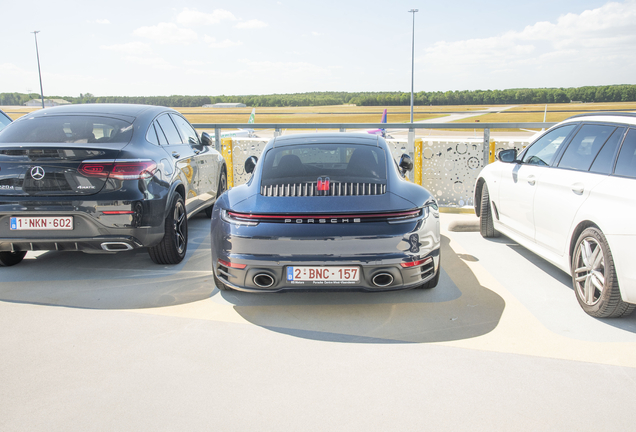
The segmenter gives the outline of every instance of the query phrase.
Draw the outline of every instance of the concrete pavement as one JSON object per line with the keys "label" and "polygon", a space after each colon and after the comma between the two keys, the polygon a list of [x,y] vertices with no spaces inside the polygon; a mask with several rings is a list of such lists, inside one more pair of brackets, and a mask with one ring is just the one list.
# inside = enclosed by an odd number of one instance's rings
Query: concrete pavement
{"label": "concrete pavement", "polygon": [[630,427],[636,381],[636,316],[615,320],[592,319],[579,309],[566,274],[506,239],[486,240],[473,230],[449,231],[448,226],[474,226],[475,215],[442,214],[443,273],[437,289],[386,293],[296,293],[261,295],[217,291],[210,275],[209,221],[199,214],[190,221],[190,243],[186,262],[174,267],[153,265],[144,250],[111,255],[51,252],[33,255],[17,266],[0,270],[0,431],[171,430],[335,430],[374,431],[397,430],[472,431],[601,430]]}

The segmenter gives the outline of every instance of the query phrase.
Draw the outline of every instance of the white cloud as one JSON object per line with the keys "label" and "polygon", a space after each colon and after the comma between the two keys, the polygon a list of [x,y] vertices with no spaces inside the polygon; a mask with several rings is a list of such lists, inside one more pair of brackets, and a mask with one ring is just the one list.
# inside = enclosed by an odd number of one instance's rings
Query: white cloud
{"label": "white cloud", "polygon": [[314,36],[319,37],[317,36],[322,36],[322,34],[318,32],[313,31],[312,34]]}
{"label": "white cloud", "polygon": [[16,75],[24,73],[25,71],[14,64],[12,63],[2,63],[4,64],[0,64],[0,73],[10,75]]}
{"label": "white cloud", "polygon": [[110,21],[107,19],[99,19],[95,21],[97,24],[101,24],[105,25],[110,24]]}
{"label": "white cloud", "polygon": [[197,35],[193,30],[180,28],[175,23],[160,23],[154,26],[140,27],[133,32],[134,35],[152,40],[160,43],[185,44],[195,41],[197,39]]}
{"label": "white cloud", "polygon": [[204,40],[210,47],[215,48],[227,48],[242,45],[242,41],[232,41],[228,39],[222,40],[224,41],[218,42],[217,43],[216,38],[205,35]]}
{"label": "white cloud", "polygon": [[167,70],[173,70],[178,68],[164,59],[159,57],[148,57],[126,56],[125,60],[138,65],[154,69]]}
{"label": "white cloud", "polygon": [[[558,18],[556,22],[539,22],[520,31],[513,31],[493,37],[449,42],[441,40],[425,50],[425,54],[417,58],[418,65],[426,69],[427,79],[441,79],[447,82],[455,81],[451,88],[500,88],[517,85],[504,83],[501,78],[506,76],[512,84],[517,77],[518,86],[568,86],[601,84],[632,81],[634,79],[619,78],[616,72],[621,70],[625,73],[636,66],[636,0],[629,0],[623,3],[608,3],[601,7],[578,14],[569,13]],[[594,82],[582,83],[577,81],[577,77],[599,77],[604,73],[609,82]],[[482,81],[481,85],[468,84],[471,80]],[[522,83],[518,80],[524,77],[528,79]]]}
{"label": "white cloud", "polygon": [[140,55],[150,53],[151,49],[149,45],[145,43],[136,41],[137,42],[133,42],[122,44],[103,46],[99,47],[102,49],[119,52],[124,54],[133,55]]}
{"label": "white cloud", "polygon": [[192,66],[198,66],[209,65],[213,63],[208,61],[192,60],[186,60],[183,62],[185,65]]}
{"label": "white cloud", "polygon": [[247,65],[247,69],[265,74],[274,74],[280,77],[288,77],[290,76],[299,77],[304,80],[312,77],[329,75],[331,74],[330,69],[306,62],[265,61],[240,60],[240,62]]}
{"label": "white cloud", "polygon": [[201,12],[185,8],[177,17],[177,21],[179,24],[192,26],[195,25],[207,25],[220,23],[222,21],[235,21],[236,17],[229,11],[221,9],[217,9],[210,13]]}
{"label": "white cloud", "polygon": [[268,26],[268,24],[262,21],[254,19],[251,20],[237,23],[235,27],[241,29],[256,29],[263,28]]}

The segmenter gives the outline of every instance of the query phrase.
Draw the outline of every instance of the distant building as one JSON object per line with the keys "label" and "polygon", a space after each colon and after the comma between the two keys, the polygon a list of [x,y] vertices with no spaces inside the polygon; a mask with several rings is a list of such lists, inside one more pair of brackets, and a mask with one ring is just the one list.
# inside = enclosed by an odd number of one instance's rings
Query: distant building
{"label": "distant building", "polygon": [[[44,99],[44,106],[46,107],[50,107],[62,105],[67,105],[72,103],[62,99]],[[33,99],[23,104],[26,106],[42,106],[42,99]]]}
{"label": "distant building", "polygon": [[246,105],[242,103],[218,103],[214,104],[208,104],[202,106],[205,108],[235,108],[246,107]]}

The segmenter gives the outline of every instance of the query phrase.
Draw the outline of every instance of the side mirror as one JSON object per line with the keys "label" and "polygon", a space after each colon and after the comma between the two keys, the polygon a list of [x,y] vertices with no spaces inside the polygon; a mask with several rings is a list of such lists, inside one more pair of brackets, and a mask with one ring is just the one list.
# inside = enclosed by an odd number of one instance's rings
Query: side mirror
{"label": "side mirror", "polygon": [[246,159],[244,166],[245,171],[248,175],[249,174],[253,172],[258,160],[259,159],[255,156],[250,156],[250,157]]}
{"label": "side mirror", "polygon": [[400,158],[398,166],[402,171],[403,174],[413,169],[413,162],[412,158],[408,155],[407,154],[403,154]]}
{"label": "side mirror", "polygon": [[202,145],[206,146],[210,146],[213,145],[213,142],[210,136],[207,132],[202,132],[201,135],[201,141]]}
{"label": "side mirror", "polygon": [[497,159],[505,163],[514,163],[517,159],[517,150],[515,149],[508,149],[500,151],[497,155]]}

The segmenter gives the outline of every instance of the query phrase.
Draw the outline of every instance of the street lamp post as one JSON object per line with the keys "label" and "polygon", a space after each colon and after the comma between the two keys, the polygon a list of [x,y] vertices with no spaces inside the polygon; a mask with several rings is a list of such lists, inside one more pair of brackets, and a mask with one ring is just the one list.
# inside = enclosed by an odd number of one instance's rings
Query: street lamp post
{"label": "street lamp post", "polygon": [[36,53],[38,65],[38,70],[40,86],[40,91],[42,106],[43,109],[44,107],[44,101],[42,83],[41,73],[39,56],[39,52],[37,42],[37,34],[41,31],[33,31],[34,37],[35,37]]}
{"label": "street lamp post", "polygon": [[[410,122],[412,126],[414,121],[413,115],[414,97],[414,25],[415,13],[418,12],[418,9],[412,9],[407,12],[414,14],[413,15],[412,42],[412,66],[411,89],[410,118]],[[407,150],[412,159],[415,157],[415,150],[414,146],[415,138],[415,130],[413,127],[410,127],[408,134],[407,141]],[[411,181],[415,181],[414,176],[414,171],[409,171],[408,176]]]}
{"label": "street lamp post", "polygon": [[412,13],[413,17],[412,38],[412,71],[411,90],[411,94],[410,115],[410,122],[413,123],[413,117],[414,95],[414,23],[415,13],[418,12],[418,9],[412,9],[407,12]]}

